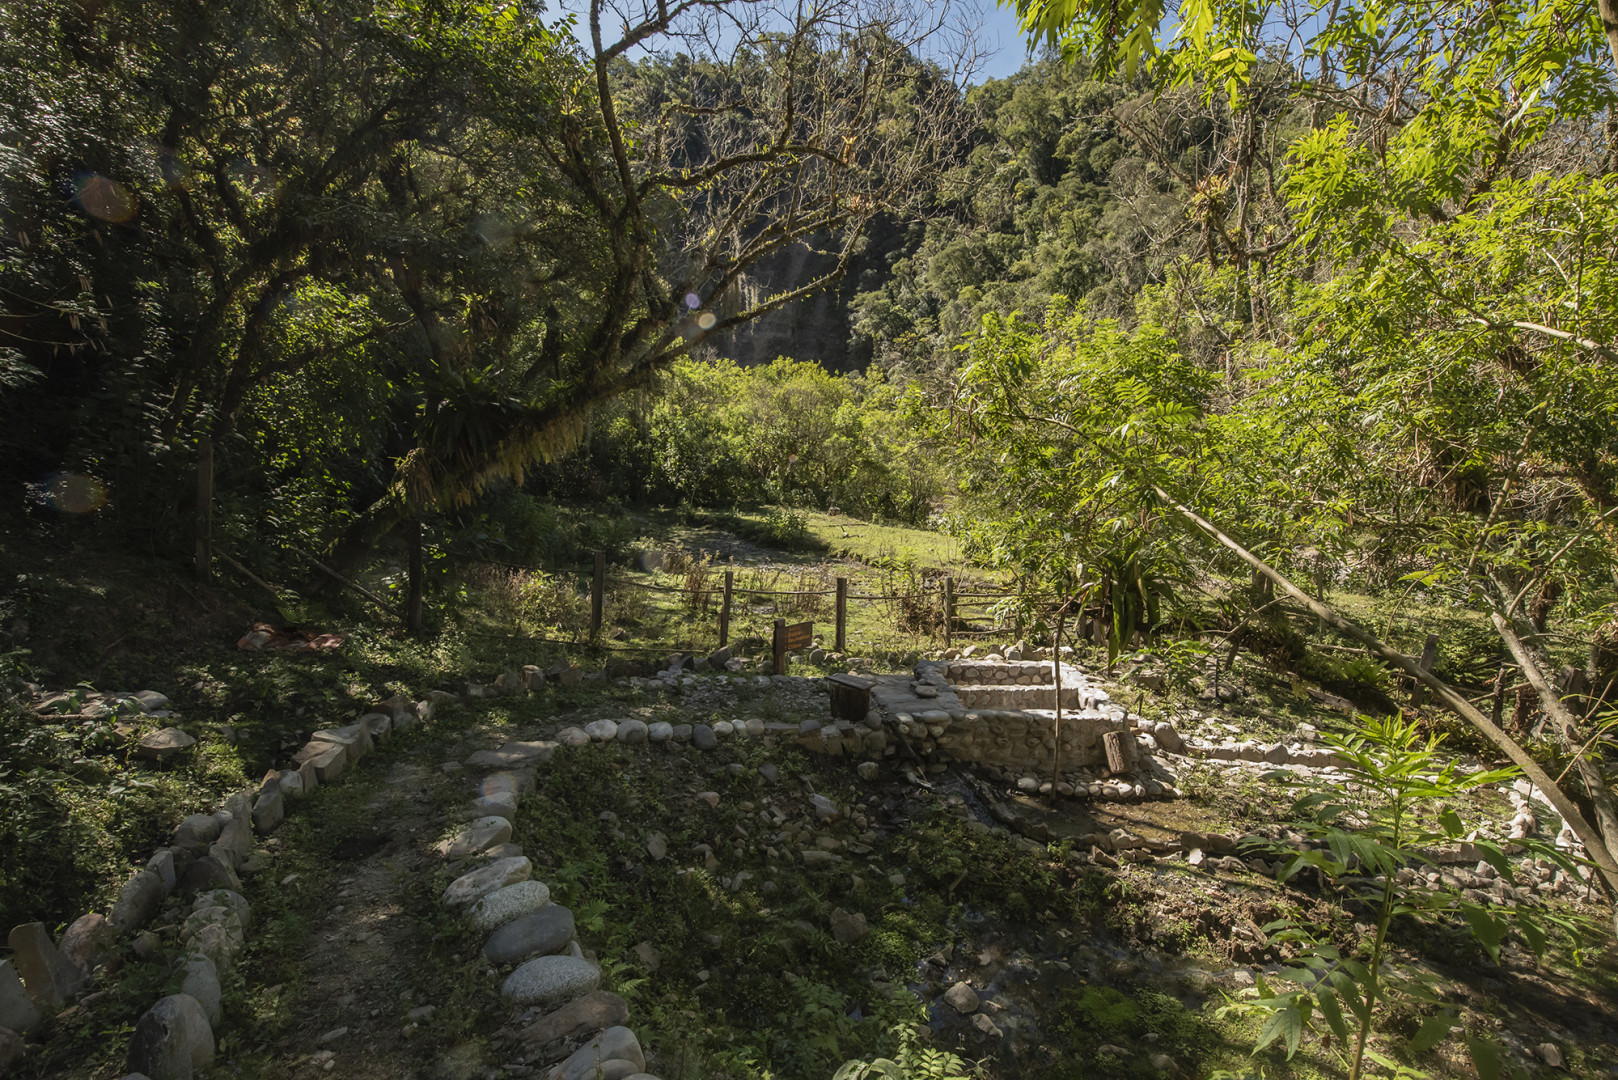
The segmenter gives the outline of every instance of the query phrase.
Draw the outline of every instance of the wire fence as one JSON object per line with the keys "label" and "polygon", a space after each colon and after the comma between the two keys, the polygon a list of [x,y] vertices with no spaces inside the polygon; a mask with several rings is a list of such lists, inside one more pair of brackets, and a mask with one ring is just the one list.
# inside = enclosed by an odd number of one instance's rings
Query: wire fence
{"label": "wire fence", "polygon": [[742,568],[722,567],[678,554],[657,568],[684,581],[669,584],[639,580],[616,571],[609,576],[605,553],[596,552],[591,566],[545,566],[452,553],[458,560],[564,580],[577,599],[589,598],[589,619],[580,629],[582,640],[562,644],[592,643],[604,649],[646,650],[652,647],[618,646],[599,640],[610,613],[633,623],[644,610],[644,596],[675,596],[691,619],[716,624],[719,647],[728,646],[734,638],[777,640],[787,619],[830,619],[832,652],[847,652],[851,610],[878,607],[882,619],[900,633],[948,645],[956,638],[979,638],[1022,633],[1024,618],[1061,602],[1054,594],[1025,592],[1017,588],[958,590],[952,575],[925,576],[885,589],[854,591],[847,576],[833,576],[825,566]]}

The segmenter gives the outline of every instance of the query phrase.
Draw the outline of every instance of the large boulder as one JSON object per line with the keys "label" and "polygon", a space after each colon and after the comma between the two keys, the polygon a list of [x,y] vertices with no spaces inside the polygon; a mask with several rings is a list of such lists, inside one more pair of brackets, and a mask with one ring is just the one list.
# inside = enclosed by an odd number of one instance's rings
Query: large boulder
{"label": "large boulder", "polygon": [[148,869],[139,871],[126,883],[110,911],[108,920],[115,934],[124,935],[145,925],[155,916],[169,892],[158,873]]}
{"label": "large boulder", "polygon": [[575,933],[574,919],[570,910],[558,905],[549,904],[520,916],[504,924],[491,935],[484,947],[484,955],[492,963],[500,966],[519,963],[536,956],[552,955],[565,950]]}
{"label": "large boulder", "polygon": [[613,1026],[602,1031],[551,1071],[548,1080],[585,1080],[615,1078],[619,1080],[645,1069],[645,1057],[634,1032],[626,1026]]}
{"label": "large boulder", "polygon": [[28,995],[14,968],[13,961],[0,959],[0,1028],[25,1033],[41,1023],[42,1015]]}
{"label": "large boulder", "polygon": [[542,882],[527,880],[493,891],[475,902],[467,914],[474,928],[484,931],[494,930],[517,918],[543,909],[549,902],[549,887]]}
{"label": "large boulder", "polygon": [[622,997],[606,991],[596,990],[575,999],[535,1020],[520,1033],[520,1038],[534,1050],[556,1041],[594,1032],[625,1023],[630,1015],[627,1003]]}
{"label": "large boulder", "polygon": [[511,822],[502,817],[488,816],[476,820],[448,840],[439,844],[439,851],[447,859],[462,859],[505,843],[510,840],[512,832]]}
{"label": "large boulder", "polygon": [[114,943],[115,936],[110,923],[104,916],[92,912],[77,919],[64,931],[60,946],[61,955],[83,976],[87,978],[98,965],[101,957]]}
{"label": "large boulder", "polygon": [[181,959],[179,966],[184,975],[180,993],[193,997],[201,1005],[211,1027],[219,1025],[222,1019],[222,989],[216,967],[210,958],[194,952]]}
{"label": "large boulder", "polygon": [[498,859],[490,864],[470,872],[451,882],[444,892],[441,898],[445,904],[458,907],[468,905],[491,893],[530,878],[532,871],[531,860],[522,856]]}

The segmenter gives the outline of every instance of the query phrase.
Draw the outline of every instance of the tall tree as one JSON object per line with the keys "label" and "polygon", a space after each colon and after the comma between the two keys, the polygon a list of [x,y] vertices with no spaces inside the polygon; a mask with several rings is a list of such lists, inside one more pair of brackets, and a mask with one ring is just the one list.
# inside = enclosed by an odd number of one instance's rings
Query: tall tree
{"label": "tall tree", "polygon": [[[343,536],[335,556],[347,564],[410,513],[410,505],[466,501],[494,476],[520,477],[524,469],[571,447],[594,405],[639,386],[705,341],[827,287],[846,271],[868,223],[878,216],[916,214],[959,139],[958,89],[945,70],[919,54],[949,47],[948,6],[866,4],[849,0],[807,8],[761,2],[604,5],[591,3],[579,47],[583,74],[566,83],[561,119],[551,126],[506,119],[507,130],[533,140],[544,161],[541,177],[588,220],[579,227],[589,253],[557,278],[560,317],[543,341],[514,339],[498,359],[468,334],[444,331],[451,279],[434,259],[395,270],[436,356],[449,359],[448,340],[461,343],[454,391],[436,397],[419,445],[402,461],[399,479]],[[832,253],[824,272],[762,293],[750,274],[762,261],[801,246]],[[679,49],[675,60],[628,62],[631,50]],[[403,184],[399,198],[423,197]]]}
{"label": "tall tree", "polygon": [[[41,256],[115,243],[116,257],[79,256],[96,266],[82,277],[74,317],[95,320],[109,370],[137,369],[152,429],[143,436],[157,448],[190,446],[196,455],[195,564],[199,576],[209,575],[214,470],[252,393],[319,360],[390,336],[406,322],[399,289],[390,288],[385,274],[413,245],[463,232],[466,224],[430,202],[393,198],[402,158],[470,162],[456,180],[475,175],[492,119],[522,110],[528,124],[544,124],[558,101],[551,78],[570,68],[562,39],[516,5],[430,5],[393,10],[365,0],[292,6],[253,0],[174,3],[14,6],[6,14],[10,81],[27,72],[6,105],[20,155],[6,178],[18,196],[16,226]],[[46,309],[62,286],[22,257],[14,264],[19,295]],[[69,176],[75,189],[71,203],[53,205],[37,196]]]}
{"label": "tall tree", "polygon": [[[1550,686],[1546,618],[1563,586],[1571,600],[1592,567],[1613,568],[1611,510],[1618,502],[1612,440],[1618,331],[1602,298],[1616,285],[1608,255],[1618,195],[1611,182],[1616,30],[1604,7],[1575,4],[1240,4],[1195,0],[1167,22],[1157,0],[1121,5],[1016,0],[1025,29],[1105,68],[1148,65],[1166,80],[1226,96],[1238,115],[1255,110],[1267,57],[1290,73],[1286,92],[1311,106],[1309,127],[1292,137],[1279,187],[1287,219],[1276,252],[1294,280],[1293,303],[1254,345],[1252,372],[1300,430],[1322,432],[1345,455],[1318,454],[1288,480],[1423,555],[1421,581],[1485,610],[1544,703],[1609,855],[1618,857],[1618,820],[1602,760]],[[1568,605],[1567,628],[1576,634],[1613,615],[1587,599]],[[1228,176],[1237,184],[1252,163],[1236,160]],[[1538,620],[1525,604],[1543,599]]]}

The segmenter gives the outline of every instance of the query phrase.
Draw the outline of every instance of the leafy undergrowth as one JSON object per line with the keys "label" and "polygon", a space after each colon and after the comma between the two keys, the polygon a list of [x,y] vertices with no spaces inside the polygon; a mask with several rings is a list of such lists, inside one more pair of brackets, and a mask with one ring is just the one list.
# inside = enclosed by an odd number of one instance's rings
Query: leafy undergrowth
{"label": "leafy undergrowth", "polygon": [[[882,780],[865,784],[837,763],[751,742],[730,742],[705,758],[598,747],[558,752],[519,817],[518,837],[541,865],[535,871],[575,913],[582,938],[602,960],[608,987],[625,996],[665,1080],[772,1075],[793,1080],[828,1077],[844,1060],[894,1054],[908,1024],[925,1012],[936,1042],[978,1063],[983,1075],[1151,1077],[1153,1054],[1166,1054],[1191,1076],[1246,1060],[1237,1031],[1173,997],[1123,978],[1119,990],[1092,984],[1076,970],[1026,969],[1026,954],[1060,927],[1072,945],[1098,934],[1112,938],[1138,919],[1140,898],[1111,874],[1075,867],[998,830],[983,829],[922,790]],[[1000,996],[1016,1003],[1005,1040],[988,1039],[937,999],[955,977],[1005,986]],[[839,911],[867,920],[869,935],[845,944],[834,933]],[[817,821],[808,807],[811,790],[846,811],[830,823]],[[833,846],[842,861],[809,867],[789,853]],[[664,860],[647,853],[655,832],[667,847]],[[718,795],[717,807],[695,797],[704,790]]]}

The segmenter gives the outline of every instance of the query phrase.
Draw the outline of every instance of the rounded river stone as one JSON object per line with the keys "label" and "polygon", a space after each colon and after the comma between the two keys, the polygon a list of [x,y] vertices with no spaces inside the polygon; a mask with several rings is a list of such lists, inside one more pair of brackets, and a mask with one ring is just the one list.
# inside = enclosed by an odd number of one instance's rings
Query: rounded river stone
{"label": "rounded river stone", "polygon": [[600,970],[581,958],[562,955],[537,957],[521,965],[505,981],[501,990],[504,996],[519,1004],[546,1006],[557,1004],[595,990],[600,982]]}
{"label": "rounded river stone", "polygon": [[476,929],[487,931],[494,930],[519,917],[544,908],[549,902],[549,887],[541,882],[529,880],[504,887],[488,894],[474,904],[469,913],[471,922]]}
{"label": "rounded river stone", "polygon": [[555,954],[565,949],[575,932],[574,918],[570,910],[560,905],[549,905],[519,917],[501,927],[488,940],[484,948],[485,957],[494,964],[501,965],[519,963],[532,957]]}
{"label": "rounded river stone", "polygon": [[497,890],[529,879],[532,871],[531,862],[526,856],[503,858],[454,880],[445,890],[442,897],[443,902],[449,905],[458,906],[469,904]]}

